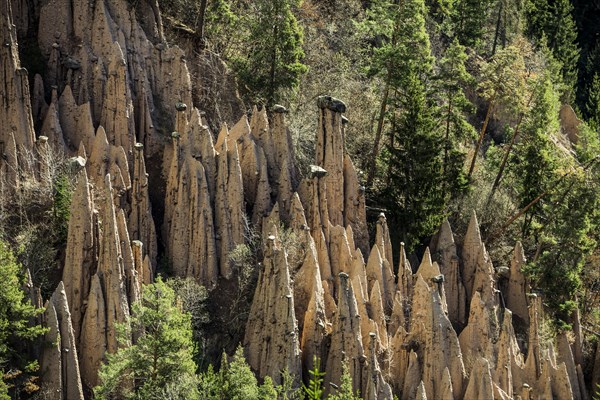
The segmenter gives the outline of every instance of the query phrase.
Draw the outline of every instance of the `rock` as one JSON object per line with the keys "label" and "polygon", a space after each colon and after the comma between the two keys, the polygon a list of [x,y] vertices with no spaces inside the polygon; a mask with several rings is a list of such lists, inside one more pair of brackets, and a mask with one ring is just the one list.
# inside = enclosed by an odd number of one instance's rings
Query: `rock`
{"label": "rock", "polygon": [[40,369],[42,380],[41,388],[43,393],[49,393],[52,398],[63,399],[62,372],[62,357],[59,322],[54,305],[48,301],[45,306],[45,311],[44,315],[45,325],[48,329],[44,336],[44,348],[41,356]]}
{"label": "rock", "polygon": [[353,391],[360,390],[363,394],[368,371],[367,359],[363,347],[359,316],[355,297],[347,273],[341,272],[339,276],[340,282],[340,289],[337,312],[333,324],[333,330],[331,336],[331,344],[326,365],[326,381],[324,385],[326,394],[331,392],[331,382],[339,387],[341,380],[343,363],[347,363],[349,375],[352,379]]}
{"label": "rock", "polygon": [[[354,233],[356,244],[363,254],[368,254],[369,248],[369,235],[366,220],[366,204],[364,187],[360,186],[357,174],[353,164],[348,154],[344,155],[344,193],[345,197],[344,202],[344,225],[351,226]],[[393,260],[385,258],[393,266]]]}
{"label": "rock", "polygon": [[366,399],[379,400],[392,400],[393,396],[391,387],[384,379],[382,372],[379,367],[376,351],[377,334],[373,332],[370,333],[369,352],[369,372],[365,391],[367,394]]}
{"label": "rock", "polygon": [[477,267],[477,263],[480,258],[480,249],[482,245],[481,236],[479,230],[479,224],[474,210],[473,212],[463,241],[462,252],[463,269],[462,273],[466,294],[467,303],[473,297],[474,292],[473,288],[475,279],[475,274]]}
{"label": "rock", "polygon": [[106,313],[106,348],[109,353],[114,353],[119,346],[116,335],[116,323],[127,323],[129,316],[129,305],[127,297],[125,269],[115,210],[112,200],[112,187],[109,174],[105,179],[104,189],[107,197],[103,206],[102,223],[102,230],[98,263],[98,274],[103,291]]}
{"label": "rock", "polygon": [[559,113],[559,117],[562,131],[569,140],[571,144],[577,144],[579,139],[579,126],[581,122],[578,118],[573,109],[570,105],[564,104],[561,108]]}
{"label": "rock", "polygon": [[71,87],[68,84],[63,91],[58,101],[59,116],[60,124],[62,128],[64,137],[70,148],[77,149],[82,142],[87,148],[91,148],[95,131],[93,124],[91,112],[90,103],[87,102],[78,106],[74,97]]}
{"label": "rock", "polygon": [[216,285],[219,273],[218,262],[218,251],[215,240],[215,234],[216,230],[213,221],[213,215],[209,197],[208,183],[205,178],[205,171],[200,162],[188,156],[181,167],[176,201],[174,208],[169,240],[169,254],[175,274],[181,277],[193,277],[199,283],[210,289]]}
{"label": "rock", "polygon": [[62,278],[67,301],[70,306],[70,311],[75,340],[79,340],[82,320],[85,312],[85,302],[88,297],[92,273],[95,269],[98,249],[97,226],[94,226],[92,195],[90,189],[85,168],[77,175],[77,184],[71,200],[69,224],[68,228],[65,261]]}
{"label": "rock", "polygon": [[281,371],[287,370],[293,378],[295,387],[301,382],[302,376],[298,330],[294,310],[294,301],[291,287],[286,253],[275,236],[270,236],[266,241],[264,252],[264,268],[260,273],[246,328],[246,333],[244,339],[244,347],[249,365],[257,372],[260,378],[271,376],[276,384],[282,384]]}
{"label": "rock", "polygon": [[596,347],[595,358],[593,369],[591,388],[599,387],[597,386],[600,385],[600,342],[599,340]]}
{"label": "rock", "polygon": [[527,297],[527,284],[524,276],[520,268],[525,265],[526,261],[521,243],[517,242],[514,251],[510,269],[510,274],[505,298],[506,306],[527,325],[529,324],[529,317]]}
{"label": "rock", "polygon": [[376,226],[376,234],[375,243],[378,247],[382,258],[382,264],[381,268],[382,272],[382,278],[379,282],[381,287],[381,292],[384,298],[384,303],[388,316],[391,311],[393,301],[395,293],[395,278],[392,267],[393,263],[391,242],[385,214],[381,213]]}
{"label": "rock", "polygon": [[[570,391],[574,400],[580,400],[585,398],[585,394],[583,394],[579,386],[579,382],[577,374],[577,369],[574,360],[569,341],[565,333],[562,333],[557,336],[557,348],[558,352],[557,363],[560,365],[564,365],[564,369],[569,381]],[[563,392],[563,398],[565,395]],[[564,389],[564,384],[562,386]]]}
{"label": "rock", "polygon": [[462,277],[460,271],[459,260],[453,234],[449,222],[445,219],[440,228],[436,240],[432,247],[432,251],[438,261],[441,274],[444,276],[444,288],[448,310],[448,316],[455,327],[463,327],[466,323],[466,295]]}
{"label": "rock", "polygon": [[[479,292],[475,292],[471,302],[469,318],[468,323],[459,336],[460,346],[465,360],[476,360],[480,358],[488,360],[492,359],[493,350],[492,345],[495,335],[495,327],[492,316],[493,310],[489,310],[488,306],[484,303]],[[471,365],[464,365],[468,370],[475,367]]]}
{"label": "rock", "polygon": [[[20,64],[18,49],[16,28],[13,22],[13,18],[10,0],[1,0],[0,5],[0,40],[3,45],[0,48],[0,67],[2,71],[0,79],[0,85],[3,89],[3,96],[0,96],[0,142],[7,143],[14,140],[18,149],[32,149],[35,141],[32,113],[31,99],[27,72]],[[13,134],[15,139],[10,139]]]}
{"label": "rock", "polygon": [[59,119],[58,106],[55,92],[53,92],[53,100],[49,107],[42,125],[41,131],[41,135],[47,137],[49,144],[53,151],[52,154],[55,154],[61,151],[65,148],[65,144],[62,130]]}
{"label": "rock", "polygon": [[329,101],[322,97],[318,101],[320,108],[319,121],[316,144],[316,160],[315,164],[323,168],[328,172],[326,176],[320,179],[318,183],[319,187],[319,196],[321,200],[326,198],[329,212],[329,219],[333,226],[343,224],[344,204],[344,139],[341,124],[341,115],[338,106],[332,106],[329,108],[323,105],[323,101]]}
{"label": "rock", "polygon": [[344,113],[346,110],[346,105],[340,100],[330,96],[320,96],[317,100],[317,104],[319,108],[324,109],[328,109],[337,113]]}
{"label": "rock", "polygon": [[[516,385],[513,381],[513,372],[520,375],[520,370],[523,366],[523,362],[521,353],[517,343],[512,323],[512,313],[506,308],[504,312],[502,328],[500,334],[497,344],[496,366],[493,372],[494,381],[498,388],[502,390],[509,398],[513,398],[514,394],[513,389]],[[520,381],[520,377],[516,379]]]}
{"label": "rock", "polygon": [[94,388],[98,383],[98,371],[104,359],[104,356],[107,349],[107,333],[106,306],[99,276],[96,274],[92,277],[89,295],[87,299],[88,303],[83,322],[80,336],[81,370],[82,383],[88,389]]}
{"label": "rock", "polygon": [[60,342],[61,360],[61,366],[62,392],[65,398],[72,399],[79,399],[83,400],[83,392],[80,374],[76,341],[71,321],[71,315],[69,311],[69,307],[63,283],[61,281],[50,300],[54,307],[58,321]]}
{"label": "rock", "polygon": [[239,162],[238,149],[236,142],[232,149],[228,149],[226,140],[225,141],[218,157],[218,164],[217,185],[215,199],[215,224],[217,236],[216,243],[220,266],[220,274],[228,279],[232,277],[232,272],[228,253],[238,244],[244,244],[243,197],[243,187],[241,170]]}
{"label": "rock", "polygon": [[420,388],[421,396],[425,395],[425,390],[424,385],[421,378],[420,365],[421,364],[417,355],[414,351],[411,350],[409,356],[409,362],[405,377],[402,393],[401,400],[407,400],[416,399]]}
{"label": "rock", "polygon": [[128,220],[128,227],[131,239],[141,241],[144,245],[144,255],[148,255],[151,265],[156,265],[157,249],[156,231],[152,214],[152,208],[149,196],[149,182],[145,164],[143,146],[141,143],[136,143],[134,147],[133,178],[132,182],[131,205],[131,209]]}
{"label": "rock", "polygon": [[115,42],[111,50],[111,54],[108,60],[108,76],[106,80],[104,97],[102,103],[102,110],[100,123],[106,131],[108,141],[111,145],[123,147],[126,154],[130,154],[133,148],[134,142],[135,126],[133,116],[133,105],[127,82],[126,71],[126,63],[122,49],[118,42]]}
{"label": "rock", "polygon": [[317,165],[310,165],[310,177],[313,178],[322,178],[326,176],[327,175],[327,171],[323,168]]}
{"label": "rock", "polygon": [[464,396],[465,399],[494,399],[494,390],[488,360],[482,357],[478,357],[472,367],[467,387]]}

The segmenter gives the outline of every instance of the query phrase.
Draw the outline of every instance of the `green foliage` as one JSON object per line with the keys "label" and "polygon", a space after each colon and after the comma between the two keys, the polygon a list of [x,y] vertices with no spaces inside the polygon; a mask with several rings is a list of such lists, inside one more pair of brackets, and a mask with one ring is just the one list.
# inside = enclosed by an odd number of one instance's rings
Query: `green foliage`
{"label": "green foliage", "polygon": [[460,43],[466,46],[473,47],[477,47],[484,38],[488,16],[493,2],[492,0],[456,0],[454,6],[454,13],[453,17],[456,35]]}
{"label": "green foliage", "polygon": [[302,29],[297,23],[293,10],[298,4],[298,0],[259,0],[249,4],[250,10],[245,16],[248,28],[244,48],[240,50],[240,54],[232,57],[232,65],[245,89],[247,97],[254,103],[262,102],[268,105],[273,105],[276,101],[281,101],[283,92],[296,88],[302,75],[307,71],[307,67],[301,62],[304,55],[302,48],[303,38]]}
{"label": "green foliage", "polygon": [[233,400],[241,400],[258,398],[259,389],[256,378],[245,360],[241,345],[236,351],[231,361],[227,362],[227,357],[225,353],[223,354],[220,373],[221,377],[221,398]]}
{"label": "green foliage", "polygon": [[594,394],[592,396],[592,400],[600,400],[600,384],[597,384],[595,390],[594,389]]}
{"label": "green foliage", "polygon": [[305,400],[321,400],[323,393],[323,378],[326,374],[320,370],[320,360],[315,355],[313,358],[313,369],[309,370],[310,377],[309,386],[303,386],[303,390],[305,395]]}
{"label": "green foliage", "polygon": [[444,201],[442,193],[439,189],[442,184],[442,141],[437,129],[437,122],[434,116],[434,107],[427,101],[424,84],[413,73],[409,77],[402,101],[402,113],[392,127],[393,140],[388,147],[389,155],[388,163],[389,167],[388,175],[390,183],[383,191],[387,206],[391,211],[392,225],[401,228],[401,236],[409,252],[419,243],[420,239],[433,233],[439,226],[443,217]]}
{"label": "green foliage", "polygon": [[528,32],[531,36],[539,41],[546,40],[548,46],[552,51],[557,60],[561,63],[561,71],[562,77],[567,89],[563,97],[567,102],[573,100],[574,96],[574,87],[577,81],[577,77],[578,71],[577,66],[580,52],[577,42],[577,31],[573,17],[573,6],[570,0],[557,0],[553,1],[543,0],[528,0],[527,8]]}
{"label": "green foliage", "polygon": [[512,44],[498,52],[487,62],[482,62],[478,90],[481,97],[492,104],[499,103],[503,104],[509,111],[520,112],[524,107],[526,101],[525,78],[527,73],[523,57],[523,49]]}
{"label": "green foliage", "polygon": [[593,77],[591,85],[588,92],[588,96],[585,108],[586,113],[588,117],[589,125],[600,134],[600,78],[597,72]]}
{"label": "green foliage", "polygon": [[439,71],[435,78],[435,83],[440,99],[441,122],[444,126],[444,133],[443,146],[444,150],[443,167],[443,187],[444,195],[456,196],[466,189],[467,182],[463,168],[467,152],[462,148],[466,140],[475,138],[476,133],[473,127],[467,120],[467,114],[473,112],[474,106],[465,96],[464,88],[474,84],[474,79],[466,70],[465,63],[467,58],[464,47],[455,39],[448,48],[444,56],[439,62]]}
{"label": "green foliage", "polygon": [[31,384],[33,377],[32,373],[36,370],[36,363],[32,364],[24,347],[24,343],[31,345],[33,340],[44,333],[46,329],[34,323],[34,318],[43,312],[43,309],[36,309],[23,291],[26,277],[22,268],[18,263],[7,243],[0,240],[0,281],[4,283],[0,295],[0,398],[7,398],[9,389],[16,395],[21,391],[22,387]]}
{"label": "green foliage", "polygon": [[206,288],[200,285],[192,278],[172,278],[166,282],[175,292],[177,297],[181,303],[183,311],[190,314],[193,341],[195,349],[194,353],[198,358],[198,364],[201,364],[201,355],[199,349],[204,347],[206,339],[205,334],[206,325],[210,322],[210,316],[206,306],[208,295]]}
{"label": "green foliage", "polygon": [[278,400],[278,393],[276,389],[273,384],[272,377],[266,376],[263,383],[258,390],[258,398],[261,400]]}
{"label": "green foliage", "polygon": [[121,348],[114,354],[107,355],[108,362],[102,366],[99,372],[100,384],[94,391],[97,399],[115,398],[136,399],[164,398],[166,391],[175,398],[198,398],[195,373],[196,367],[193,360],[192,332],[190,315],[182,311],[172,288],[159,277],[154,284],[144,286],[142,300],[133,305],[133,315],[131,319],[131,330],[140,334],[133,345],[129,343],[130,332],[128,324],[121,325],[118,331]]}
{"label": "green foliage", "polygon": [[360,400],[361,398],[358,392],[354,393],[353,390],[352,379],[349,373],[347,363],[343,363],[343,373],[341,379],[341,383],[336,393],[328,396],[327,400]]}
{"label": "green foliage", "polygon": [[429,37],[425,28],[425,5],[423,0],[407,0],[399,3],[385,0],[378,0],[373,2],[367,12],[367,17],[362,26],[365,33],[381,41],[380,45],[375,48],[372,56],[371,75],[379,74],[386,77],[393,88],[400,87],[406,83],[406,75],[410,70],[417,74],[419,78],[424,79],[430,74],[433,63],[431,53]]}

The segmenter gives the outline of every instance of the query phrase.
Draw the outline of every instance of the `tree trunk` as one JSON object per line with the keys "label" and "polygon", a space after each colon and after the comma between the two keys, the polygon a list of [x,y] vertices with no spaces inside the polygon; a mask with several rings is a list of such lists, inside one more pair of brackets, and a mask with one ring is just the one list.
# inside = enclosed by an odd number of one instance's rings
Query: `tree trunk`
{"label": "tree trunk", "polygon": [[200,0],[200,3],[198,17],[196,24],[196,35],[197,39],[196,43],[200,50],[204,49],[206,44],[205,41],[205,32],[204,34],[205,23],[206,11],[208,0]]}
{"label": "tree trunk", "polygon": [[449,154],[450,144],[449,139],[450,141],[450,117],[452,110],[452,103],[453,97],[450,93],[449,100],[447,109],[446,126],[445,138],[444,147],[443,174],[443,184],[442,193],[445,199],[448,183],[446,178],[447,176],[447,167]]}
{"label": "tree trunk", "polygon": [[501,0],[499,3],[498,17],[497,18],[494,37],[493,43],[492,54],[490,55],[494,56],[496,52],[496,49],[501,26],[503,2]]}
{"label": "tree trunk", "polygon": [[[515,143],[520,132],[519,129],[525,114],[525,112],[522,112],[519,117],[510,144],[506,150],[498,172],[489,195],[486,204],[486,208],[492,199],[498,187],[508,160],[509,155]],[[533,90],[528,101],[525,109],[528,110],[532,100],[534,96]]]}
{"label": "tree trunk", "polygon": [[469,180],[470,179],[474,170],[475,165],[478,153],[485,135],[487,127],[495,101],[496,94],[495,92],[490,100],[486,114],[486,115],[478,140],[472,159],[468,175]]}
{"label": "tree trunk", "polygon": [[382,135],[385,116],[389,94],[390,86],[391,72],[390,68],[387,75],[386,84],[380,108],[380,113],[378,119],[377,129],[375,135],[374,143],[370,161],[369,162],[369,169],[367,181],[366,185],[369,187],[372,185],[373,180],[375,176],[376,168],[376,160],[378,156],[379,152],[379,148]]}

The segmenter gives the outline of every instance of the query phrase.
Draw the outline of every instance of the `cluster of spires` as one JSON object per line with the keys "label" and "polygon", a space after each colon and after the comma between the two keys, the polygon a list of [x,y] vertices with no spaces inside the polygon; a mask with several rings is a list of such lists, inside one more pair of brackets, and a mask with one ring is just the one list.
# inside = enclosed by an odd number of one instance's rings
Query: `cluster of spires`
{"label": "cluster of spires", "polygon": [[[530,293],[521,270],[525,260],[520,243],[516,244],[510,267],[494,268],[482,240],[474,213],[465,236],[458,244],[446,220],[416,269],[409,264],[402,245],[395,275],[390,235],[385,215],[379,215],[373,247],[368,236],[364,191],[344,147],[345,105],[328,95],[318,99],[319,119],[315,163],[302,181],[296,165],[283,107],[251,112],[230,129],[224,124],[215,141],[200,110],[192,106],[192,85],[183,50],[165,44],[155,0],[139,2],[150,17],[140,22],[125,0],[99,0],[93,3],[70,0],[51,0],[34,11],[22,0],[1,0],[1,80],[4,95],[0,98],[1,196],[13,197],[27,175],[43,183],[44,171],[52,167],[50,154],[64,152],[78,174],[72,201],[62,281],[44,305],[46,309],[41,322],[50,328],[40,355],[43,390],[57,398],[80,399],[98,383],[98,370],[106,355],[119,349],[114,324],[127,322],[133,303],[139,299],[144,284],[152,283],[158,255],[157,231],[150,200],[152,191],[164,192],[161,235],[166,255],[175,276],[190,277],[210,289],[235,273],[227,254],[245,241],[247,225],[261,233],[264,256],[243,342],[247,361],[260,378],[270,375],[277,383],[286,369],[300,384],[318,357],[325,368],[326,393],[340,383],[345,362],[355,387],[367,399],[463,399],[587,399],[581,366],[583,362],[581,329],[576,323],[573,341],[563,334],[551,341],[542,341],[540,329],[542,309],[540,298]],[[49,64],[44,78],[36,74],[32,92],[18,56],[17,29],[26,31],[33,12],[39,12],[38,44]],[[280,230],[285,224],[299,239],[302,258],[289,259]],[[173,130],[169,135],[154,127],[162,109],[168,109]],[[34,303],[41,307],[44,300],[30,283],[28,289]],[[525,335],[516,336],[513,321],[529,329]],[[595,374],[600,377],[600,349]],[[26,154],[33,154],[38,161],[32,164]],[[150,159],[153,177],[145,170]],[[50,105],[45,100],[45,92],[51,93]]]}

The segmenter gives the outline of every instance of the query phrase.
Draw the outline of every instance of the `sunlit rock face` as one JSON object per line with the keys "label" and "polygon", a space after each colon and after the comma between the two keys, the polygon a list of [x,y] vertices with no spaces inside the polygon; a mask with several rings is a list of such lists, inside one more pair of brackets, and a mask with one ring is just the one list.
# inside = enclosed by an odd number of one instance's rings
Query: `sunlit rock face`
{"label": "sunlit rock face", "polygon": [[[238,245],[261,243],[258,279],[242,342],[249,365],[259,377],[281,382],[283,369],[294,375],[294,386],[308,379],[316,356],[325,372],[326,393],[340,384],[345,364],[356,389],[367,399],[522,399],[537,398],[586,399],[588,394],[582,379],[581,342],[565,335],[550,341],[540,335],[541,299],[531,295],[521,267],[526,263],[521,245],[517,242],[511,260],[490,260],[474,212],[464,237],[456,237],[445,220],[413,273],[402,243],[394,243],[384,213],[375,218],[373,237],[369,238],[364,191],[355,166],[345,150],[345,104],[327,95],[317,99],[314,165],[301,172],[295,162],[294,147],[283,107],[257,108],[235,121],[219,121],[221,128],[213,133],[192,95],[193,86],[184,50],[166,43],[156,0],[139,1],[137,12],[127,0],[25,2],[1,0],[0,95],[1,195],[13,196],[22,184],[20,170],[41,178],[50,166],[49,155],[61,152],[79,166],[72,198],[62,281],[48,302],[43,321],[49,329],[43,340],[51,344],[41,354],[42,387],[54,391],[60,398],[79,399],[98,383],[98,369],[107,356],[126,344],[117,341],[115,324],[127,323],[133,303],[139,299],[144,285],[153,282],[160,256],[175,276],[192,278],[210,290],[221,290],[223,282],[235,282],[237,271],[229,256]],[[32,77],[33,89],[19,59],[17,33],[27,32],[32,15],[39,16],[38,45],[47,64],[43,75]],[[593,377],[600,376],[600,348]],[[27,154],[39,155],[36,163],[26,163]],[[286,239],[293,236],[296,243],[292,253]],[[564,112],[563,125],[575,125]],[[397,259],[391,247],[400,246]],[[494,261],[510,267],[494,268]]]}

